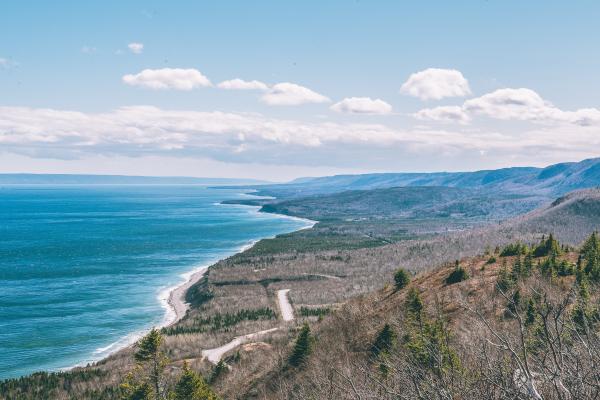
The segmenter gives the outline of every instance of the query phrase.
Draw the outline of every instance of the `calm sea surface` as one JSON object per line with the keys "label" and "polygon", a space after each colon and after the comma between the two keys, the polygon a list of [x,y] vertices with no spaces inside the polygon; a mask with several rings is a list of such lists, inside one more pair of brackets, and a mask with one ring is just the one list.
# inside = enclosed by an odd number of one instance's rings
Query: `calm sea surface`
{"label": "calm sea surface", "polygon": [[220,200],[244,197],[238,191],[191,186],[150,185],[146,186],[16,186],[0,186],[0,379],[18,376],[40,370],[55,370],[99,359],[133,340],[144,330],[164,322],[167,317],[165,300],[168,289],[184,281],[182,274],[232,254],[254,240],[296,230],[307,225],[305,221],[259,213],[252,207],[219,205]]}

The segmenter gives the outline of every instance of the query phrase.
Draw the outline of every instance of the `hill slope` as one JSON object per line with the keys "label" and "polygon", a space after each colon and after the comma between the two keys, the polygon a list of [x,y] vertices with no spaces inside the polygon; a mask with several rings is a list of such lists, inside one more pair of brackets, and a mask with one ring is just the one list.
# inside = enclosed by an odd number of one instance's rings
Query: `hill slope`
{"label": "hill slope", "polygon": [[444,217],[467,218],[477,218],[493,220],[499,220],[529,211],[542,203],[545,198],[521,195],[503,194],[490,195],[478,190],[435,186],[419,187],[400,187],[366,190],[354,190],[304,198],[270,202],[262,207],[262,211],[278,213],[320,220],[327,218],[438,218]]}
{"label": "hill slope", "polygon": [[[242,393],[251,398],[332,398],[347,399],[364,398],[395,399],[399,398],[526,399],[588,399],[600,394],[596,379],[590,380],[580,378],[594,373],[600,360],[600,311],[598,307],[600,282],[600,239],[592,237],[580,250],[566,249],[547,236],[552,233],[578,245],[600,226],[600,190],[584,190],[564,196],[548,206],[499,226],[416,244],[421,250],[417,258],[443,251],[442,257],[426,257],[433,263],[444,259],[442,265],[417,275],[409,287],[397,290],[389,286],[350,300],[338,311],[320,322],[313,318],[310,323],[314,337],[313,350],[302,369],[279,364]],[[459,258],[461,269],[466,272],[464,281],[449,284],[448,279],[456,269],[452,259],[460,253],[471,253],[473,243],[481,250],[501,244],[516,244],[528,241],[533,245],[516,256],[505,250]],[[405,252],[407,242],[376,249],[382,253],[393,251],[400,261],[415,260],[412,251]],[[293,341],[278,351],[291,353]],[[392,281],[393,270],[388,270],[388,282]],[[543,232],[547,239],[539,240]]]}

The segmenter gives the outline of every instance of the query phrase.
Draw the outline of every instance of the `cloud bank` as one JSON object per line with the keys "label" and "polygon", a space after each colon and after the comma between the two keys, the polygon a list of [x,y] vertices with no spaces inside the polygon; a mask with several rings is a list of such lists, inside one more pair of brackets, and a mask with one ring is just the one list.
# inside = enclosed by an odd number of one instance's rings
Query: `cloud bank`
{"label": "cloud bank", "polygon": [[255,113],[236,113],[166,110],[150,106],[130,106],[103,113],[88,113],[61,110],[17,107],[0,107],[0,148],[5,153],[19,154],[37,158],[76,159],[92,155],[121,156],[133,157],[153,155],[176,157],[198,157],[236,163],[251,163],[285,165],[345,166],[371,168],[375,166],[388,169],[400,162],[422,162],[425,158],[435,162],[452,159],[460,161],[468,157],[485,158],[502,165],[509,159],[563,160],[588,157],[600,143],[595,127],[580,126],[563,129],[545,127],[513,134],[474,130],[452,130],[425,128],[399,129],[381,124],[317,122],[310,122],[271,118]]}

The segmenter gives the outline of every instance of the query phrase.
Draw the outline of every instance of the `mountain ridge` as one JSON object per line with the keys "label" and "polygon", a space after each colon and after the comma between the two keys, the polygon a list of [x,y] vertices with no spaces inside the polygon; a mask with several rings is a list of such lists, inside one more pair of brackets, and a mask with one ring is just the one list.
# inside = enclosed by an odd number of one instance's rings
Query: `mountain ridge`
{"label": "mountain ridge", "polygon": [[300,197],[339,192],[349,190],[365,190],[409,186],[439,186],[488,190],[492,192],[502,192],[543,195],[549,198],[559,196],[573,190],[600,186],[600,158],[591,158],[576,162],[567,162],[550,165],[544,168],[532,167],[514,167],[468,172],[397,173],[384,173],[349,175],[339,175],[311,178],[300,178],[284,184],[262,185],[253,185],[247,187],[258,191],[257,195],[275,196],[281,198]]}

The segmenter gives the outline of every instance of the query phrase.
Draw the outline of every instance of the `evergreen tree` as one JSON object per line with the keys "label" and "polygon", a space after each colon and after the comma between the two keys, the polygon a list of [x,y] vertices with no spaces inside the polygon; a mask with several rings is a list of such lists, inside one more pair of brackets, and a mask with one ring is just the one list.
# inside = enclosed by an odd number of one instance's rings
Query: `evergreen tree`
{"label": "evergreen tree", "polygon": [[466,270],[459,264],[458,259],[455,263],[455,267],[454,269],[449,275],[446,279],[446,284],[448,285],[461,282],[462,281],[466,280],[470,277],[469,276]]}
{"label": "evergreen tree", "polygon": [[534,250],[534,256],[539,257],[548,256],[552,254],[558,255],[561,254],[560,246],[558,242],[554,238],[551,233],[546,240],[543,236],[541,241],[538,245]]}
{"label": "evergreen tree", "polygon": [[514,314],[518,313],[521,305],[521,297],[520,290],[516,289],[513,294],[512,298],[508,305],[508,309]]}
{"label": "evergreen tree", "polygon": [[533,270],[533,257],[531,253],[529,253],[525,256],[523,264],[523,276],[527,277],[531,276],[531,274]]}
{"label": "evergreen tree", "polygon": [[141,339],[136,345],[137,349],[133,357],[138,364],[148,364],[150,369],[148,375],[149,380],[153,387],[155,400],[159,400],[161,397],[161,392],[160,388],[162,376],[162,372],[167,362],[167,360],[161,350],[164,339],[159,330],[153,328],[148,334]]}
{"label": "evergreen tree", "polygon": [[512,277],[514,281],[518,280],[523,276],[523,272],[521,260],[521,255],[517,255],[517,256],[513,265],[512,270]]}
{"label": "evergreen tree", "polygon": [[423,308],[424,308],[424,304],[422,300],[419,292],[416,288],[412,287],[408,292],[406,304],[409,312],[416,320],[420,321]]}
{"label": "evergreen tree", "polygon": [[214,367],[211,374],[209,381],[211,384],[215,382],[222,374],[228,371],[228,368],[224,361],[221,359]]}
{"label": "evergreen tree", "polygon": [[579,287],[578,288],[578,294],[583,301],[588,302],[590,299],[590,295],[589,286],[586,279],[585,278],[578,282]]}
{"label": "evergreen tree", "polygon": [[559,264],[558,266],[557,275],[560,276],[569,276],[575,274],[575,266],[570,263],[566,260],[562,260]]}
{"label": "evergreen tree", "polygon": [[386,323],[377,336],[371,348],[371,352],[373,356],[377,357],[381,355],[388,355],[392,351],[395,346],[397,338],[396,332],[394,330],[390,325]]}
{"label": "evergreen tree", "polygon": [[301,329],[299,334],[297,338],[292,352],[288,360],[289,364],[295,367],[299,367],[305,364],[306,361],[312,350],[312,343],[313,339],[311,333],[309,325],[306,322]]}
{"label": "evergreen tree", "polygon": [[152,387],[147,380],[141,381],[137,380],[133,373],[129,373],[125,379],[125,381],[120,385],[121,393],[121,400],[152,400],[153,396],[153,392]]}
{"label": "evergreen tree", "polygon": [[526,326],[530,326],[534,324],[536,319],[536,313],[534,300],[530,298],[528,301],[527,306],[525,320],[525,324]]}
{"label": "evergreen tree", "polygon": [[597,232],[593,232],[588,239],[587,238],[582,247],[581,253],[584,258],[589,260],[591,258],[597,258],[600,252],[600,238]]}
{"label": "evergreen tree", "polygon": [[189,368],[187,362],[184,362],[182,374],[176,384],[173,394],[173,400],[218,400],[218,396],[212,391],[201,376],[197,373]]}
{"label": "evergreen tree", "polygon": [[438,318],[434,321],[430,321],[423,315],[423,321],[416,327],[409,327],[408,331],[404,336],[404,344],[413,359],[413,362],[432,371],[440,377],[449,370],[459,368],[460,366],[460,361],[457,354],[450,346],[450,332],[446,324],[442,318]]}
{"label": "evergreen tree", "polygon": [[395,272],[394,276],[395,286],[397,290],[403,289],[405,287],[409,284],[410,280],[410,276],[404,269],[400,268]]}
{"label": "evergreen tree", "polygon": [[585,261],[585,266],[584,270],[586,274],[590,277],[590,279],[596,282],[600,281],[600,238],[597,232],[594,232],[585,242],[581,249],[581,253],[580,257]]}
{"label": "evergreen tree", "polygon": [[506,260],[503,260],[501,269],[499,270],[496,286],[496,288],[502,292],[507,292],[513,285],[514,283],[511,272],[510,274],[507,269]]}

